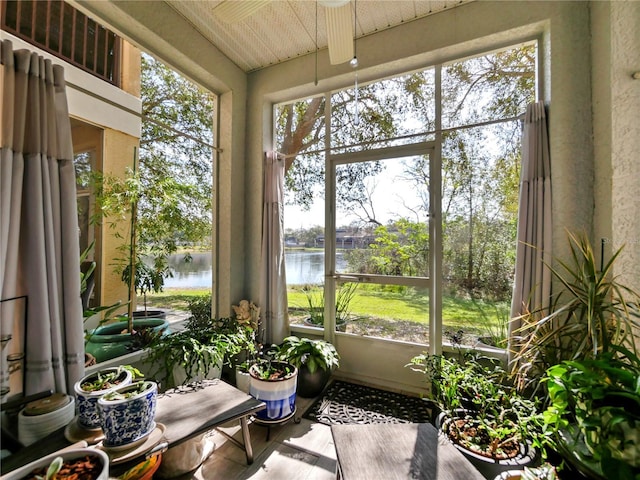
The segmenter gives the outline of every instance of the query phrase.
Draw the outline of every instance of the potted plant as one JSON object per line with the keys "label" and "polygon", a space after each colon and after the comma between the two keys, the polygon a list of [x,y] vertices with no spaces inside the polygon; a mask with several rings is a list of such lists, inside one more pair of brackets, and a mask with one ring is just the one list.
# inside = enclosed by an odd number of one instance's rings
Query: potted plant
{"label": "potted plant", "polygon": [[545,462],[544,464],[537,467],[525,467],[521,470],[510,470],[503,472],[493,480],[558,480],[556,469],[553,465]]}
{"label": "potted plant", "polygon": [[472,463],[487,478],[492,478],[504,471],[533,464],[538,458],[545,443],[542,414],[536,401],[522,397],[508,381],[508,374],[496,359],[470,354],[458,360],[439,355],[422,354],[412,358],[409,367],[426,375],[431,384],[434,399],[440,410],[435,424],[445,435]]}
{"label": "potted plant", "polygon": [[105,480],[109,479],[109,457],[105,452],[94,448],[72,448],[67,450],[53,453],[10,472],[2,476],[3,480],[17,480],[37,478],[49,480],[63,480],[68,479]]}
{"label": "potted plant", "polygon": [[[316,291],[315,287],[306,284],[303,289],[307,303],[306,310],[307,316],[304,321],[305,325],[309,326],[322,328],[324,325],[324,290]],[[338,289],[336,295],[336,331],[345,331],[347,322],[350,314],[350,304],[358,287],[357,283],[350,282],[341,284]]]}
{"label": "potted plant", "polygon": [[514,358],[512,364],[512,373],[518,377],[518,387],[522,389],[540,385],[539,380],[549,368],[566,360],[593,358],[610,350],[611,345],[617,345],[631,349],[635,349],[633,332],[640,327],[639,295],[630,288],[621,283],[613,273],[614,264],[622,249],[618,249],[607,262],[599,266],[592,247],[587,238],[569,233],[568,238],[571,255],[569,262],[557,258],[558,268],[547,265],[559,286],[549,308],[535,307],[515,319],[523,324],[515,333]]}
{"label": "potted plant", "polygon": [[83,429],[100,429],[100,418],[97,404],[100,397],[118,387],[130,384],[135,377],[141,377],[142,375],[135,367],[127,366],[112,367],[100,370],[91,374],[87,375],[74,384],[74,391],[76,399],[78,414],[78,423]]}
{"label": "potted plant", "polygon": [[155,427],[154,421],[157,401],[157,385],[154,381],[143,380],[119,387],[98,398],[98,407],[100,411],[100,424],[105,436],[104,445],[108,448],[117,448],[133,444],[149,435]]}
{"label": "potted plant", "polygon": [[182,331],[156,337],[150,343],[147,356],[143,359],[145,364],[149,364],[154,368],[153,375],[169,388],[193,382],[199,382],[205,379],[220,378],[222,366],[228,352],[236,350],[237,338],[232,334],[222,333],[217,323],[224,323],[224,319],[219,321],[198,319],[192,317],[186,324]]}
{"label": "potted plant", "polygon": [[318,339],[300,338],[296,336],[290,336],[285,338],[277,350],[276,358],[290,363],[298,368],[297,393],[300,397],[313,398],[322,392],[330,378],[332,371],[339,367],[339,356],[334,346],[329,342]]}
{"label": "potted plant", "polygon": [[137,319],[133,322],[134,328],[133,332],[129,330],[131,324],[126,317],[116,317],[116,321],[104,324],[88,332],[85,342],[85,351],[95,357],[97,363],[98,363],[130,353],[134,347],[134,342],[140,339],[136,337],[136,333],[142,330],[149,329],[160,334],[169,334],[169,322],[165,319]]}
{"label": "potted plant", "polygon": [[[601,471],[607,476],[626,471],[622,467],[623,459],[612,455],[607,435],[612,434],[619,442],[623,437],[608,424],[608,415],[597,419],[590,414],[605,414],[612,405],[608,403],[613,397],[620,401],[619,394],[609,395],[609,382],[616,383],[619,375],[628,377],[635,360],[640,315],[638,294],[620,281],[614,274],[614,265],[622,249],[615,251],[607,263],[603,259],[598,263],[592,247],[585,235],[580,236],[569,233],[570,260],[566,261],[556,259],[558,267],[547,266],[560,286],[549,308],[537,307],[517,318],[523,323],[516,333],[519,339],[514,350],[513,373],[518,376],[518,387],[524,389],[531,385],[546,387],[551,407],[545,413],[546,424],[555,434],[553,438],[557,449],[575,468],[597,478],[603,478]],[[565,428],[566,422],[587,422],[572,428]],[[620,417],[615,420],[622,425],[633,419]],[[594,382],[583,390],[580,383],[588,380]],[[597,407],[601,401],[606,410],[600,411]],[[548,381],[540,381],[546,373]],[[617,463],[621,468],[609,467]]]}
{"label": "potted plant", "polygon": [[562,440],[558,443],[565,456],[579,470],[593,478],[606,478],[612,480],[640,478],[640,360],[636,353],[620,346],[612,346],[612,350],[593,358],[565,361],[550,368],[547,372],[546,381],[549,393],[550,404],[545,413],[545,421]]}
{"label": "potted plant", "polygon": [[266,403],[266,408],[256,413],[256,418],[262,421],[275,422],[283,420],[295,414],[295,408],[298,369],[294,366],[286,362],[267,359],[262,359],[252,364],[249,369],[250,379],[250,393],[253,397]]}
{"label": "potted plant", "polygon": [[[132,312],[133,318],[166,318],[166,312],[162,310],[148,310],[147,305],[147,295],[149,292],[158,293],[163,290],[165,278],[173,276],[171,269],[168,265],[166,257],[158,256],[153,259],[153,265],[148,265],[140,256],[136,256],[135,269],[129,264],[123,268],[121,275],[122,281],[129,286],[132,281],[134,291],[143,296],[143,310]],[[131,271],[134,270],[134,279],[131,278]]]}
{"label": "potted plant", "polygon": [[259,356],[262,346],[258,339],[260,324],[260,309],[254,302],[246,300],[242,300],[236,305],[232,305],[235,315],[234,319],[230,319],[230,325],[225,329],[234,333],[233,338],[236,340],[231,363],[234,369],[236,387],[246,393],[250,393],[250,380],[249,369]]}

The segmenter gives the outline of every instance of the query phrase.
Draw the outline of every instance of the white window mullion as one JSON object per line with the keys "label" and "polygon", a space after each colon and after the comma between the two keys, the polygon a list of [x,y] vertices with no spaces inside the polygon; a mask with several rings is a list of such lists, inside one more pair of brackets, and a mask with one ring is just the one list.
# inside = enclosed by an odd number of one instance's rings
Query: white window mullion
{"label": "white window mullion", "polygon": [[442,350],[442,214],[441,207],[442,193],[441,168],[442,160],[441,155],[442,151],[441,84],[441,65],[436,65],[435,70],[435,124],[436,128],[435,141],[435,149],[429,163],[430,171],[430,186],[429,190],[430,200],[429,230],[430,234],[429,240],[430,256],[430,277],[431,283],[429,297],[429,349],[431,354],[440,354]]}
{"label": "white window mullion", "polygon": [[336,166],[330,153],[331,137],[331,95],[326,93],[325,100],[325,201],[324,258],[325,270],[324,285],[324,339],[335,344],[335,303],[336,297],[335,293],[336,281],[334,277],[335,272],[336,230],[335,212],[336,208],[336,183],[335,178]]}

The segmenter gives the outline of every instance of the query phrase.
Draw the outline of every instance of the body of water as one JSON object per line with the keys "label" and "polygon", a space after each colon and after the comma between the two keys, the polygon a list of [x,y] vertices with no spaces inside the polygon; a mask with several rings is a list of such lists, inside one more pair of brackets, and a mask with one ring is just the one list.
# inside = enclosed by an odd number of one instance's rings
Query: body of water
{"label": "body of water", "polygon": [[[192,253],[193,262],[185,263],[183,255],[173,255],[169,257],[169,264],[173,272],[173,277],[165,279],[165,288],[210,288],[212,284],[212,264],[210,252]],[[292,250],[285,253],[285,262],[287,283],[291,285],[299,285],[309,283],[322,283],[324,275],[324,252]],[[342,253],[338,253],[336,260],[338,271],[344,271],[346,264]]]}

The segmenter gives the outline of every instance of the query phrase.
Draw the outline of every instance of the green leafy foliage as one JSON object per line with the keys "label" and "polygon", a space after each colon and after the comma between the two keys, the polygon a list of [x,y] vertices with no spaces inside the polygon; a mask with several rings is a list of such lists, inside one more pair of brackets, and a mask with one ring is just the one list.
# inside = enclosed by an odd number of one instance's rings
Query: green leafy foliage
{"label": "green leafy foliage", "polygon": [[618,346],[612,346],[610,350],[592,358],[565,361],[548,369],[546,378],[549,394],[550,404],[544,414],[546,424],[556,432],[568,432],[574,441],[568,440],[571,450],[581,452],[575,444],[584,444],[588,449],[578,458],[596,466],[600,473],[613,480],[640,478],[640,358],[629,350]]}
{"label": "green leafy foliage", "polygon": [[156,337],[149,345],[149,353],[144,362],[151,365],[153,377],[158,378],[160,382],[169,386],[175,386],[174,367],[179,366],[183,367],[186,375],[185,382],[187,383],[202,376],[206,376],[213,368],[221,366],[233,353],[237,353],[239,341],[236,334],[221,331],[216,320],[209,319],[208,323],[200,322],[188,322],[184,330]]}
{"label": "green leafy foliage", "polygon": [[278,346],[275,357],[280,360],[285,361],[299,368],[304,364],[312,374],[319,369],[326,371],[336,369],[339,365],[339,355],[333,345],[329,342],[322,340],[314,340],[307,338],[302,338],[295,336],[289,336],[284,339],[282,343]]}
{"label": "green leafy foliage", "polygon": [[105,372],[98,372],[94,380],[90,382],[88,381],[84,383],[80,386],[83,391],[90,392],[99,391],[118,386],[121,382],[123,373],[127,371],[130,372],[133,378],[142,377],[144,376],[138,369],[130,365],[122,365],[117,368],[117,370]]}
{"label": "green leafy foliage", "polygon": [[467,354],[458,359],[426,353],[413,357],[407,367],[424,374],[430,383],[434,400],[450,420],[446,423],[446,432],[464,446],[487,455],[498,458],[506,454],[506,448],[520,442],[530,442],[535,447],[542,448],[547,442],[547,436],[543,429],[543,418],[538,402],[534,399],[523,398],[510,383],[508,374],[496,359],[475,354]]}
{"label": "green leafy foliage", "polygon": [[[324,292],[323,288],[312,285],[306,285],[302,287],[306,302],[305,311],[309,320],[313,325],[320,326],[324,326]],[[351,303],[355,296],[359,284],[351,282],[340,284],[336,292],[336,325],[345,324],[349,318],[351,311]]]}
{"label": "green leafy foliage", "polygon": [[248,372],[255,378],[263,380],[281,380],[289,378],[298,373],[296,367],[288,363],[281,361],[276,361],[269,359],[262,359],[252,364]]}
{"label": "green leafy foliage", "polygon": [[613,266],[621,251],[617,250],[600,270],[592,247],[586,236],[569,233],[568,237],[571,255],[570,261],[556,260],[560,267],[547,266],[562,287],[555,296],[549,308],[537,307],[517,318],[522,322],[522,326],[516,333],[520,338],[513,364],[515,373],[519,375],[521,387],[532,381],[536,382],[549,368],[566,360],[580,360],[594,358],[611,351],[612,346],[625,347],[637,355],[634,329],[640,328],[640,298],[636,292],[619,282],[613,272]]}
{"label": "green leafy foliage", "polygon": [[149,381],[140,381],[132,384],[126,387],[119,391],[113,391],[104,395],[104,399],[108,401],[114,401],[125,400],[136,396],[143,393],[153,387],[153,383]]}

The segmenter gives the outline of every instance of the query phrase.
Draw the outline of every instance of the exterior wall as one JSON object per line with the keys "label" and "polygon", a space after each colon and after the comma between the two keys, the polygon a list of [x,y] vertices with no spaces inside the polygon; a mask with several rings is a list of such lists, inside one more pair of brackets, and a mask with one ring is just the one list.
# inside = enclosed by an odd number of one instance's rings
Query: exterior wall
{"label": "exterior wall", "polygon": [[[554,254],[562,256],[567,245],[566,230],[583,230],[592,235],[595,202],[593,193],[594,171],[592,142],[590,24],[589,2],[554,2],[482,1],[470,3],[372,35],[358,39],[359,64],[358,79],[362,83],[375,79],[535,38],[540,39],[540,97],[548,105],[553,191]],[[331,89],[352,85],[354,80],[353,71],[349,65],[330,66],[325,50],[318,53],[318,85],[314,85],[315,56],[311,55],[252,73],[249,77],[247,159],[247,184],[254,188],[260,186],[262,152],[272,148],[271,113],[273,103],[314,95]],[[333,337],[340,353],[346,356],[338,374],[350,377],[367,378],[369,382],[401,389],[420,389],[419,380],[403,367],[410,357],[402,345],[390,347],[386,342],[362,338],[352,338],[326,331],[328,338]],[[260,195],[247,195],[248,237],[256,240],[247,247],[248,264],[257,265],[260,257],[259,247],[261,208]],[[257,287],[258,279],[250,280],[252,290]],[[366,351],[374,351],[377,355],[367,356]]]}
{"label": "exterior wall", "polygon": [[638,120],[640,109],[640,80],[632,78],[632,73],[640,70],[640,29],[640,2],[610,2],[611,15],[610,19],[611,53],[610,76],[611,124],[610,151],[611,173],[611,205],[616,206],[610,210],[611,222],[611,246],[616,249],[624,245],[624,249],[617,266],[621,281],[640,291],[640,218],[637,214],[640,210],[640,198],[637,194],[640,176],[640,128]]}
{"label": "exterior wall", "polygon": [[[126,304],[128,297],[128,288],[121,280],[119,275],[115,273],[113,265],[116,258],[122,258],[122,254],[118,249],[123,243],[127,243],[131,232],[130,217],[122,221],[113,229],[104,225],[101,231],[101,239],[102,245],[100,263],[102,267],[100,273],[100,281],[102,286],[100,298],[100,305],[110,305],[119,300]],[[105,129],[103,135],[103,148],[104,154],[103,173],[123,177],[127,174],[127,168],[132,169],[134,164],[134,151],[139,145],[139,138],[111,129]],[[119,311],[126,312],[128,308],[124,307]],[[116,238],[118,234],[123,238]],[[135,311],[135,298],[134,305]]]}
{"label": "exterior wall", "polygon": [[121,89],[126,92],[135,97],[140,99],[141,91],[141,54],[140,50],[128,42],[123,40],[122,42],[121,63]]}
{"label": "exterior wall", "polygon": [[595,199],[595,240],[605,239],[605,259],[610,258],[613,252],[623,248],[616,262],[615,274],[623,284],[640,292],[640,227],[638,185],[640,174],[640,129],[637,117],[640,107],[640,80],[632,78],[632,74],[640,70],[640,30],[640,3],[631,1],[619,2],[593,2],[592,7],[593,41],[593,97],[595,165],[596,172]]}

